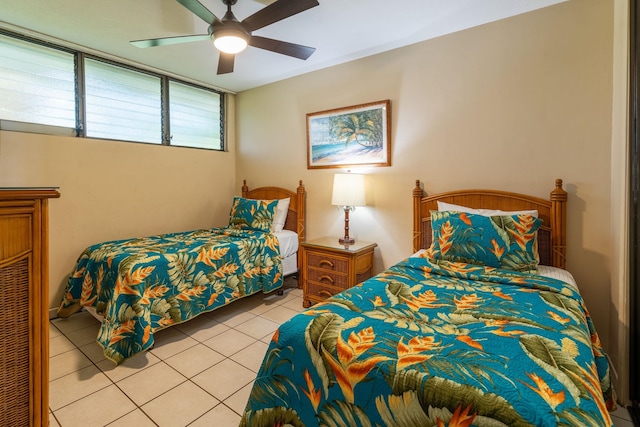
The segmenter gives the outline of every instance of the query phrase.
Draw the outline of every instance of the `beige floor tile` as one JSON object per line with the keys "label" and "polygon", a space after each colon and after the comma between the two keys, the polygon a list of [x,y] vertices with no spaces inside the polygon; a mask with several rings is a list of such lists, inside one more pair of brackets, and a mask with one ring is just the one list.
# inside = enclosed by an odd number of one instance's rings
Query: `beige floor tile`
{"label": "beige floor tile", "polygon": [[96,323],[95,325],[91,325],[84,328],[73,331],[65,334],[66,337],[77,346],[80,347],[87,344],[96,342],[100,328],[100,325]]}
{"label": "beige floor tile", "polygon": [[68,339],[64,335],[60,335],[53,338],[50,338],[49,343],[49,351],[50,357],[58,355],[68,351],[70,351],[76,348],[74,344]]}
{"label": "beige floor tile", "polygon": [[257,292],[257,293],[233,302],[233,307],[238,311],[248,311],[257,306],[263,304],[264,294],[261,292]]}
{"label": "beige floor tile", "polygon": [[631,421],[631,416],[626,408],[619,405],[618,406],[616,410],[617,411],[612,412],[611,415],[621,419]]}
{"label": "beige floor tile", "polygon": [[259,316],[266,318],[275,322],[281,324],[288,320],[295,315],[299,313],[298,312],[283,306],[277,306],[268,311],[264,312]]}
{"label": "beige floor tile", "polygon": [[302,294],[301,296],[298,292],[294,292],[298,290],[297,289],[295,290],[291,289],[287,289],[282,297],[282,299],[279,305],[283,305],[294,300],[298,298],[302,298]]}
{"label": "beige floor tile", "polygon": [[68,318],[58,318],[51,320],[54,326],[60,330],[64,334],[68,334],[77,330],[85,328],[89,326],[99,324],[98,320],[94,318],[91,314],[85,311],[83,311],[78,313],[74,314]]}
{"label": "beige floor tile", "polygon": [[265,336],[260,339],[260,341],[267,344],[268,346],[271,342],[273,337],[273,334],[271,334],[266,336]]}
{"label": "beige floor tile", "polygon": [[136,354],[135,355],[126,359],[117,366],[112,360],[106,358],[95,364],[114,382],[118,382],[123,379],[141,371],[160,362],[160,359],[148,351]]}
{"label": "beige floor tile", "polygon": [[51,411],[50,413],[49,411],[49,427],[61,427],[57,420]]}
{"label": "beige floor tile", "polygon": [[300,312],[304,310],[303,303],[303,298],[301,297],[296,297],[287,301],[286,303],[282,304],[282,307],[285,307],[295,311],[299,313]]}
{"label": "beige floor tile", "polygon": [[259,339],[267,335],[272,334],[278,328],[279,324],[268,319],[266,319],[260,316],[256,316],[245,322],[240,324],[233,329],[244,333],[254,338]]}
{"label": "beige floor tile", "polygon": [[621,418],[615,417],[616,416],[612,417],[613,424],[617,427],[634,427],[634,425],[632,421]]}
{"label": "beige floor tile", "polygon": [[53,325],[54,324],[50,322],[49,327],[49,339],[60,336],[63,334]]}
{"label": "beige floor tile", "polygon": [[92,363],[79,349],[75,348],[69,351],[50,357],[49,362],[49,381],[54,380],[91,365]]}
{"label": "beige floor tile", "polygon": [[177,330],[178,329],[192,338],[200,342],[204,341],[230,329],[229,327],[221,323],[206,315],[201,315],[195,318],[176,326]]}
{"label": "beige floor tile", "polygon": [[78,400],[90,394],[107,387],[113,383],[94,366],[92,365],[49,382],[49,406],[54,412],[62,407]]}
{"label": "beige floor tile", "polygon": [[[93,363],[97,363],[103,360],[106,360],[106,357],[102,348],[97,342],[94,342],[80,347],[80,349]],[[110,362],[113,363],[115,362]]]}
{"label": "beige floor tile", "polygon": [[248,346],[257,340],[234,329],[231,329],[206,341],[203,344],[221,354],[228,357]]}
{"label": "beige floor tile", "polygon": [[298,297],[303,297],[303,290],[296,287],[290,291],[291,295],[294,295]]}
{"label": "beige floor tile", "polygon": [[180,427],[185,426],[199,417],[204,414],[219,403],[219,401],[203,390],[191,382],[185,382],[154,399],[140,408],[159,426],[162,427]]}
{"label": "beige floor tile", "polygon": [[252,313],[244,311],[236,311],[224,316],[221,316],[221,318],[216,320],[220,321],[228,327],[232,328],[253,318],[256,316]]}
{"label": "beige floor tile", "polygon": [[254,307],[247,311],[255,315],[259,315],[279,305],[274,301],[269,302],[265,302],[263,301],[262,303]]}
{"label": "beige floor tile", "polygon": [[140,427],[156,427],[156,425],[141,409],[136,409],[120,418],[109,424],[108,423],[108,427],[133,427],[131,426]]}
{"label": "beige floor tile", "polygon": [[238,363],[251,370],[257,373],[260,367],[265,354],[269,344],[259,341],[256,342],[242,350],[233,355],[233,360]]}
{"label": "beige floor tile", "polygon": [[249,398],[250,393],[253,386],[253,381],[226,399],[222,402],[229,407],[241,416],[244,411]]}
{"label": "beige floor tile", "polygon": [[186,378],[169,366],[164,363],[158,363],[117,382],[117,385],[139,406],[144,404],[173,388],[186,381]]}
{"label": "beige floor tile", "polygon": [[203,344],[198,344],[180,353],[165,360],[166,363],[178,371],[187,378],[190,378],[218,363],[226,358],[222,355]]}
{"label": "beige floor tile", "polygon": [[154,345],[150,352],[161,359],[165,359],[181,352],[197,344],[197,341],[174,328],[170,328],[168,329],[162,330],[154,334]]}
{"label": "beige floor tile", "polygon": [[80,427],[103,426],[121,417],[129,412],[133,411],[136,407],[132,401],[119,389],[114,385],[112,385],[89,395],[75,402],[56,411],[55,414],[61,426],[66,427]]}
{"label": "beige floor tile", "polygon": [[220,427],[236,427],[239,425],[241,418],[238,414],[223,404],[219,404],[214,408],[188,426],[191,427],[209,427],[213,426]]}
{"label": "beige floor tile", "polygon": [[219,400],[223,400],[230,396],[255,379],[256,373],[229,359],[228,358],[192,378],[192,381],[201,387]]}
{"label": "beige floor tile", "polygon": [[263,303],[272,306],[281,305],[284,299],[284,295],[277,295],[277,293],[272,293],[263,297]]}

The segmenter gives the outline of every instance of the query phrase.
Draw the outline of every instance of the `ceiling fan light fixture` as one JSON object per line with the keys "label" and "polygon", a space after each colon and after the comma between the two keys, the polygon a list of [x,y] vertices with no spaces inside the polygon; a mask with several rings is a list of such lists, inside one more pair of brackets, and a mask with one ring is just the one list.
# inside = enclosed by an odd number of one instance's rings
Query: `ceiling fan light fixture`
{"label": "ceiling fan light fixture", "polygon": [[244,50],[248,45],[248,40],[250,36],[245,32],[239,29],[233,28],[221,28],[214,31],[212,36],[214,45],[216,48],[222,52],[230,54],[235,54]]}

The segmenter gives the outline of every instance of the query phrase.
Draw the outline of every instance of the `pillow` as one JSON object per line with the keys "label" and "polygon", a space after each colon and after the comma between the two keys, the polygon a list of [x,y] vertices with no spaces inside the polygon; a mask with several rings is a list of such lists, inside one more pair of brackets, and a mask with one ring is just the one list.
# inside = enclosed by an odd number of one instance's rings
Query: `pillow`
{"label": "pillow", "polygon": [[236,196],[234,198],[230,213],[229,228],[249,229],[266,232],[271,231],[273,221],[278,204],[278,200],[262,200],[248,199]]}
{"label": "pillow", "polygon": [[283,230],[288,212],[288,208],[290,203],[290,198],[286,198],[284,199],[279,199],[278,201],[277,208],[275,216],[272,227],[272,232],[279,232]]}
{"label": "pillow", "polygon": [[490,217],[481,215],[455,211],[431,211],[432,243],[425,256],[434,259],[468,263],[518,271],[535,271],[539,261],[537,246],[537,231],[542,224],[542,220],[527,214],[515,215],[494,216]]}
{"label": "pillow", "polygon": [[538,210],[507,211],[486,209],[476,209],[460,205],[457,205],[439,201],[437,201],[438,211],[455,211],[476,214],[486,216],[488,216],[521,215],[519,214],[531,215],[537,218],[538,216]]}

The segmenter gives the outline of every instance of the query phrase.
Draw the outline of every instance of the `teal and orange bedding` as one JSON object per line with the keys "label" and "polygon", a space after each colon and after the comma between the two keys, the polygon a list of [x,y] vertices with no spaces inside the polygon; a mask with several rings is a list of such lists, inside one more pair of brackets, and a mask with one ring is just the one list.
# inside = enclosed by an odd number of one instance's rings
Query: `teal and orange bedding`
{"label": "teal and orange bedding", "polygon": [[97,339],[107,357],[119,365],[126,358],[153,347],[154,333],[169,326],[180,323],[244,297],[260,291],[267,293],[279,288],[283,285],[282,268],[278,239],[274,234],[247,227],[241,228],[230,227],[198,230],[107,242],[90,246],[83,251],[70,275],[58,313],[59,317],[67,317],[83,307],[95,307],[97,313],[104,318]]}
{"label": "teal and orange bedding", "polygon": [[411,257],[361,284],[310,308],[283,324],[274,334],[252,389],[241,424],[245,426],[483,426],[612,426],[608,410],[615,409],[615,397],[610,381],[608,363],[588,311],[576,288],[556,279],[494,267],[418,257]]}

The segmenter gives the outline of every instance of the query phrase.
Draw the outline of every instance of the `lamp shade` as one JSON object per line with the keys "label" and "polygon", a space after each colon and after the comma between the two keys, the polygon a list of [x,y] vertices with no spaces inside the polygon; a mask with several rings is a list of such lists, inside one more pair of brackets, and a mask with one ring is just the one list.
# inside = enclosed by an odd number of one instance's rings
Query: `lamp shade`
{"label": "lamp shade", "polygon": [[334,178],[332,198],[332,205],[343,206],[366,206],[365,193],[365,184],[364,175],[360,174],[349,174],[335,174]]}

